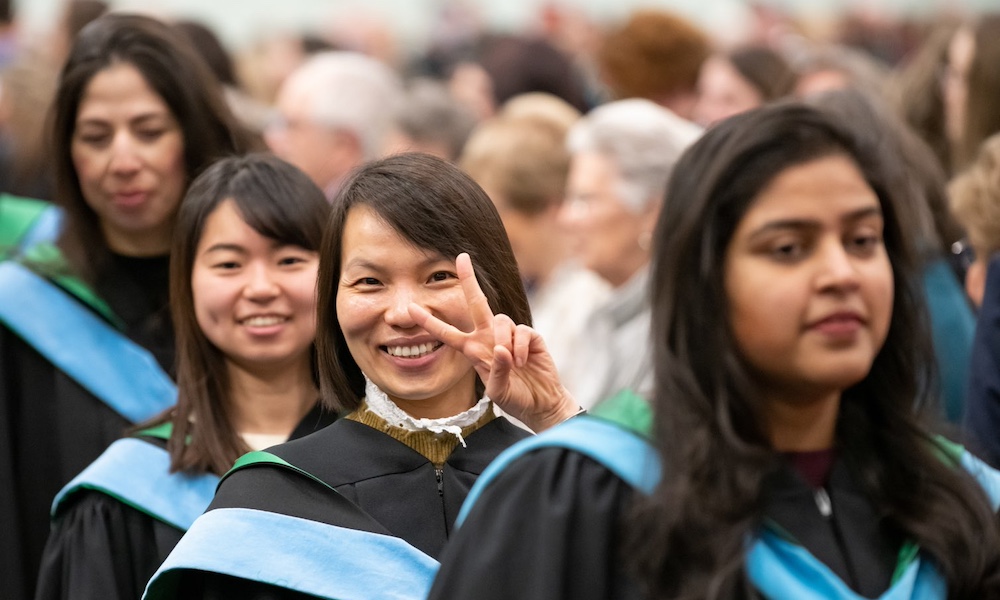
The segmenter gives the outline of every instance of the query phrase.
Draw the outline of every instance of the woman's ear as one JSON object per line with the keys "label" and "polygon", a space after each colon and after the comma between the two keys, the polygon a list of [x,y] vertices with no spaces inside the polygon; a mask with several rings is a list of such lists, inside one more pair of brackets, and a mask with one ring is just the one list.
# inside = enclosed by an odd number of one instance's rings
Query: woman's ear
{"label": "woman's ear", "polygon": [[969,266],[966,273],[965,282],[965,288],[968,295],[976,307],[981,306],[984,293],[986,274],[986,264],[981,258],[977,257]]}

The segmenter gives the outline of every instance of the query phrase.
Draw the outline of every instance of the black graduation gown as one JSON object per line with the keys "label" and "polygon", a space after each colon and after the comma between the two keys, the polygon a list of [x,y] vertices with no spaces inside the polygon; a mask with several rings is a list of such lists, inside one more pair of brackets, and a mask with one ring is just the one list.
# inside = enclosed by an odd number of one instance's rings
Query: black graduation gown
{"label": "black graduation gown", "polygon": [[[620,549],[622,525],[636,490],[596,461],[579,453],[561,448],[545,448],[531,453],[510,465],[485,491],[445,549],[429,600],[450,600],[455,598],[541,600],[571,599],[576,600],[637,599],[642,597],[635,583],[626,574]],[[839,463],[833,470],[829,487],[834,509],[830,518],[820,515],[814,491],[790,466],[768,481],[767,517],[795,538],[854,589],[871,598],[887,589],[902,541],[873,510]]]}
{"label": "black graduation gown", "polygon": [[[0,532],[0,581],[5,598],[21,599],[33,596],[40,558],[49,532],[49,508],[56,493],[80,471],[96,458],[132,424],[61,371],[5,326],[0,323]],[[171,374],[173,362],[173,332],[168,315],[168,257],[141,258],[113,257],[108,273],[94,288],[125,324],[125,333],[130,339],[151,352],[165,371]],[[66,331],[67,343],[71,345],[73,332]]]}
{"label": "black graduation gown", "polygon": [[[149,579],[180,539],[184,532],[180,529],[105,494],[94,490],[82,490],[71,497],[56,517],[42,559],[35,599],[40,600],[72,599],[77,600],[123,600],[140,598]],[[321,429],[334,421],[336,416],[317,405],[302,420],[289,438],[297,439]],[[141,437],[146,441],[165,448],[166,442],[159,438]]]}
{"label": "black graduation gown", "polygon": [[[266,467],[256,467],[234,472],[223,481],[208,511],[223,508],[250,508],[293,516],[333,525],[399,537],[434,558],[439,557],[460,509],[472,485],[485,468],[500,452],[529,434],[503,418],[496,418],[466,437],[467,447],[457,446],[446,462],[439,481],[433,464],[411,448],[379,431],[359,422],[343,419],[315,434],[269,449],[272,453],[318,478],[337,491],[339,495],[320,484],[287,469]],[[188,570],[180,572],[176,598],[304,599],[312,596],[271,585],[203,571]],[[374,589],[379,581],[371,581]]]}
{"label": "black graduation gown", "polygon": [[972,438],[972,450],[993,467],[1000,468],[1000,255],[989,262],[983,298],[978,318],[971,357],[966,404],[965,426]]}

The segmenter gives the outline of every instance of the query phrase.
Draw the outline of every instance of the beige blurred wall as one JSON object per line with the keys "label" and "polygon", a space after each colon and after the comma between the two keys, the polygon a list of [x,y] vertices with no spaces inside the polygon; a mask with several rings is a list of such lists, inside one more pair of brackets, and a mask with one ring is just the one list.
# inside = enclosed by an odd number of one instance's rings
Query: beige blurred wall
{"label": "beige blurred wall", "polygon": [[[212,26],[232,49],[244,48],[258,39],[284,31],[320,31],[335,27],[349,16],[364,13],[389,25],[405,47],[420,48],[426,43],[437,13],[450,0],[109,0],[115,8],[148,12],[161,15],[200,18]],[[578,7],[597,20],[616,20],[636,7],[653,5],[671,8],[688,16],[724,38],[738,38],[746,16],[747,0],[458,0],[472,7],[491,28],[503,30],[522,30],[531,27],[541,5],[556,3]],[[911,14],[928,13],[940,7],[973,12],[998,7],[1000,0],[757,0],[761,4],[767,4],[786,9],[793,13],[819,19],[831,17],[851,6],[862,6],[869,10]],[[49,30],[64,0],[14,0],[25,34],[35,37]]]}

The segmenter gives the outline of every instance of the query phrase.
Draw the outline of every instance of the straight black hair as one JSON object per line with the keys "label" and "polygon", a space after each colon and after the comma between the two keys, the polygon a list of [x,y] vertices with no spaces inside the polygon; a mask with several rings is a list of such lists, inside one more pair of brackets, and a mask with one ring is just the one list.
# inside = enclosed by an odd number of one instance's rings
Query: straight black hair
{"label": "straight black hair", "polygon": [[[198,247],[207,220],[223,202],[232,201],[245,222],[258,233],[281,244],[298,246],[311,251],[319,250],[329,206],[322,191],[299,169],[269,154],[251,154],[244,157],[230,157],[215,163],[193,182],[181,206],[173,239],[170,269],[171,312],[176,333],[178,402],[176,407],[157,422],[173,422],[173,431],[168,444],[172,469],[223,474],[238,457],[249,450],[232,425],[229,382],[223,353],[207,339],[197,322],[191,280]],[[313,349],[314,378],[315,374],[315,353]]]}

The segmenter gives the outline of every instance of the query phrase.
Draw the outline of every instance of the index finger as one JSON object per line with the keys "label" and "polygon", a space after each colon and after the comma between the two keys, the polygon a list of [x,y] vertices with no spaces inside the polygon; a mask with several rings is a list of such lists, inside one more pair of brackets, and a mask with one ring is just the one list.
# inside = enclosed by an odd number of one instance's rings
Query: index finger
{"label": "index finger", "polygon": [[493,313],[488,301],[477,281],[469,254],[463,252],[456,257],[456,270],[469,306],[472,319],[476,330],[492,329]]}
{"label": "index finger", "polygon": [[429,333],[432,337],[457,350],[463,351],[468,334],[441,320],[434,316],[421,306],[415,303],[411,303],[408,307],[408,311],[410,315],[419,326]]}

